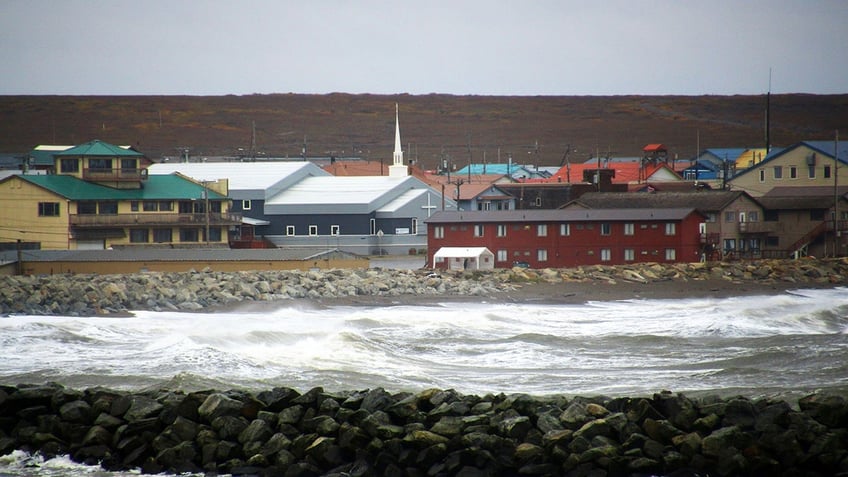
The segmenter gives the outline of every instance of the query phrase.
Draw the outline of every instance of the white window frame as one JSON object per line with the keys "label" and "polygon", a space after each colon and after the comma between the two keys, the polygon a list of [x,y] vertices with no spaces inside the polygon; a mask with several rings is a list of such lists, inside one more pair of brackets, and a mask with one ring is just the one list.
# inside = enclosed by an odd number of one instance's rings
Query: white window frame
{"label": "white window frame", "polygon": [[570,223],[563,223],[561,224],[560,225],[560,236],[570,236]]}
{"label": "white window frame", "polygon": [[483,237],[485,229],[484,225],[480,224],[475,224],[474,227],[473,232],[473,236],[476,237]]}
{"label": "white window frame", "polygon": [[497,261],[500,262],[504,262],[508,261],[508,251],[504,249],[501,249],[497,250]]}
{"label": "white window frame", "polygon": [[318,226],[316,225],[309,225],[308,228],[308,235],[311,236],[318,236]]}
{"label": "white window frame", "polygon": [[627,236],[631,236],[635,235],[635,224],[633,223],[624,223],[624,235]]}
{"label": "white window frame", "polygon": [[668,236],[672,236],[676,235],[676,223],[674,222],[667,222],[665,225],[665,235]]}
{"label": "white window frame", "polygon": [[602,248],[600,251],[600,258],[602,262],[612,261],[611,260],[611,249],[607,248]]}
{"label": "white window frame", "polygon": [[548,257],[547,250],[548,249],[538,249],[537,252],[537,261],[540,262],[546,262]]}
{"label": "white window frame", "polygon": [[547,224],[537,224],[537,236],[540,237],[546,237],[547,235]]}
{"label": "white window frame", "polygon": [[242,210],[251,210],[252,205],[252,201],[248,199],[244,199],[246,200],[242,200]]}
{"label": "white window frame", "polygon": [[292,236],[296,235],[295,225],[287,225],[286,228],[286,236]]}
{"label": "white window frame", "polygon": [[444,226],[434,226],[433,231],[434,240],[435,239],[443,239],[444,237]]}
{"label": "white window frame", "polygon": [[605,223],[601,223],[600,230],[601,235],[603,236],[607,236],[611,235],[612,230],[611,223],[607,222],[603,222]]}
{"label": "white window frame", "polygon": [[338,225],[331,225],[330,228],[330,235],[332,236],[336,236],[340,235],[340,226]]}
{"label": "white window frame", "polygon": [[676,249],[674,248],[669,248],[665,249],[665,259],[671,261],[677,260],[676,259]]}
{"label": "white window frame", "polygon": [[625,248],[624,251],[624,260],[627,261],[634,261],[635,259],[635,250],[632,248]]}
{"label": "white window frame", "polygon": [[506,237],[507,233],[507,226],[504,224],[498,224],[497,227],[497,236],[500,237]]}

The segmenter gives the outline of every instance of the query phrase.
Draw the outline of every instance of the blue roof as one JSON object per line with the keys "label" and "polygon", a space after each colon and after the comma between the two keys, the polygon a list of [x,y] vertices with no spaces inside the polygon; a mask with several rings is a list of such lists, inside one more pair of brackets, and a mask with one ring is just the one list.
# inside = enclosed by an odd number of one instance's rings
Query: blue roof
{"label": "blue roof", "polygon": [[491,164],[472,164],[452,173],[457,175],[468,174],[470,168],[470,174],[475,175],[493,174],[494,175],[512,175],[519,173],[535,174],[532,167],[529,167],[517,164],[501,164],[493,163]]}
{"label": "blue roof", "polygon": [[835,155],[836,147],[836,143],[832,140],[818,140],[816,141],[802,141],[803,144],[811,148],[831,157],[838,157],[839,160],[844,163],[848,163],[848,142],[839,142],[838,147],[838,156]]}
{"label": "blue roof", "polygon": [[704,152],[714,156],[718,159],[724,161],[733,162],[746,151],[749,149],[747,148],[707,148]]}

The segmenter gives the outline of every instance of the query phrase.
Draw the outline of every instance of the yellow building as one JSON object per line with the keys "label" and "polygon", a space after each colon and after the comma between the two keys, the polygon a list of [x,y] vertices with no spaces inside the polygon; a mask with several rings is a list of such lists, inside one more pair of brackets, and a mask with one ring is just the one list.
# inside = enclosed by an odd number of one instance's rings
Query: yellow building
{"label": "yellow building", "polygon": [[775,187],[801,187],[836,186],[837,179],[842,185],[848,182],[848,145],[840,142],[838,154],[835,141],[804,141],[777,152],[772,152],[767,158],[733,177],[730,181],[731,187],[736,190],[743,190],[755,197],[763,196]]}
{"label": "yellow building", "polygon": [[768,153],[767,148],[750,148],[745,150],[742,154],[738,156],[735,162],[735,169],[738,173],[754,166],[763,161]]}
{"label": "yellow building", "polygon": [[56,174],[40,175],[14,175],[0,181],[0,242],[20,242],[38,243],[42,249],[98,249],[127,246],[197,246],[201,244],[227,245],[229,229],[241,223],[239,215],[229,213],[230,201],[227,196],[227,182],[199,183],[178,174],[164,175],[147,175],[149,161],[140,152],[99,141],[92,141],[54,154]]}

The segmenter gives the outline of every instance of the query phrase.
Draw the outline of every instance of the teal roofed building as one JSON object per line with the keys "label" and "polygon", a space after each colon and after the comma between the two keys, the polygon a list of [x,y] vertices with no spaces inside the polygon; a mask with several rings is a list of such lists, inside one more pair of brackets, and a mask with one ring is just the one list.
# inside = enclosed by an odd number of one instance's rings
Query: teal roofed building
{"label": "teal roofed building", "polygon": [[99,141],[92,141],[81,145],[53,152],[54,165],[49,174],[18,174],[0,180],[0,242],[33,242],[41,249],[98,249],[141,246],[194,247],[202,245],[228,246],[231,231],[236,231],[241,222],[239,214],[229,213],[228,181],[200,182],[178,174],[156,176],[146,174],[150,163],[141,152]]}
{"label": "teal roofed building", "polygon": [[515,180],[530,179],[542,179],[550,177],[550,173],[545,170],[541,170],[533,166],[528,166],[509,163],[495,163],[491,164],[470,164],[457,171],[450,173],[459,177],[466,175],[500,175],[509,176]]}

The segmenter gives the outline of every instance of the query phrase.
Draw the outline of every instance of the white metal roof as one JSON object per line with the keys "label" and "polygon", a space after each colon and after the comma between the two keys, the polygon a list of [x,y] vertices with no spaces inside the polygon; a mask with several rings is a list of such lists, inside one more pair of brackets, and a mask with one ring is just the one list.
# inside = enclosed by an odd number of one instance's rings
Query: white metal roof
{"label": "white metal roof", "polygon": [[393,200],[377,210],[378,213],[389,213],[396,212],[408,204],[413,200],[429,192],[427,189],[410,189],[397,197]]}
{"label": "white metal roof", "polygon": [[281,192],[267,201],[265,205],[316,205],[339,204],[369,204],[383,195],[392,190],[409,177],[370,176],[326,176],[324,177],[309,177]]}
{"label": "white metal roof", "polygon": [[434,258],[439,257],[445,257],[472,258],[484,255],[494,255],[485,247],[442,247],[435,253]]}
{"label": "white metal roof", "polygon": [[149,169],[149,174],[167,174],[178,172],[193,179],[200,181],[214,181],[220,179],[228,179],[229,191],[248,190],[259,190],[266,191],[273,190],[274,186],[294,174],[303,174],[329,176],[330,174],[319,167],[309,162],[209,162],[205,163],[159,163],[151,165]]}

